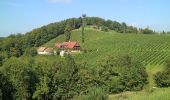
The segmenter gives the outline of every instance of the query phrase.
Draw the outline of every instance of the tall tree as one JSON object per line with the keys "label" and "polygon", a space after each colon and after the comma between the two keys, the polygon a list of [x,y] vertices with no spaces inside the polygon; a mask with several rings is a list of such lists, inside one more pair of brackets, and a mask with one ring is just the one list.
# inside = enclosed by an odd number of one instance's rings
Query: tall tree
{"label": "tall tree", "polygon": [[71,36],[71,27],[69,23],[66,25],[66,27],[64,32],[66,37],[66,38],[65,42],[66,40],[66,42],[70,40]]}
{"label": "tall tree", "polygon": [[85,21],[86,14],[83,14],[82,17],[82,42],[83,44],[85,42],[84,37],[85,39],[84,34]]}
{"label": "tall tree", "polygon": [[125,22],[123,22],[122,25],[123,29],[123,33],[126,33],[127,26]]}

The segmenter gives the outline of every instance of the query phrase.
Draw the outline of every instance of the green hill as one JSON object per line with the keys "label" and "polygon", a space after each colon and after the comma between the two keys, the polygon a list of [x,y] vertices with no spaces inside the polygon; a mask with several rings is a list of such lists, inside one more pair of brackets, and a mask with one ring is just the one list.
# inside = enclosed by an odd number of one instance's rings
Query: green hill
{"label": "green hill", "polygon": [[[76,59],[89,62],[89,64],[91,64],[96,61],[108,55],[116,55],[122,53],[130,54],[132,56],[139,61],[146,65],[150,64],[151,65],[162,65],[165,61],[166,59],[170,57],[170,36],[162,35],[154,35],[134,34],[121,34],[113,31],[109,32],[103,32],[98,30],[87,28],[85,31],[85,42],[83,45],[81,42],[81,32],[80,30],[76,30],[72,31],[71,36],[71,41],[78,41],[82,47],[84,49],[89,50],[92,52],[82,53],[82,54],[75,57]],[[56,42],[62,42],[65,40],[65,36],[64,35],[60,35],[60,36],[54,39],[53,39],[42,46],[50,47],[53,47]]]}

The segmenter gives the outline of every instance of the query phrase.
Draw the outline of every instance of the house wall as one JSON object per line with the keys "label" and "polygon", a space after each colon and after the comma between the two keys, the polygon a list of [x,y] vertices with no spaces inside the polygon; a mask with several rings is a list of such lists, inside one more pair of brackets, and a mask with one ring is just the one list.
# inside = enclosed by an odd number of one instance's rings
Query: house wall
{"label": "house wall", "polygon": [[52,55],[54,53],[46,52],[38,52],[38,54],[43,55]]}

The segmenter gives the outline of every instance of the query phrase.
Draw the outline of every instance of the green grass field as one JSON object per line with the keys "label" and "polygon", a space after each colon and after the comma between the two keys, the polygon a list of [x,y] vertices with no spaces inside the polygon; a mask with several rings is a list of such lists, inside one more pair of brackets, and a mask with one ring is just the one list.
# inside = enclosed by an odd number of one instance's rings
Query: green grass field
{"label": "green grass field", "polygon": [[[74,55],[74,58],[77,63],[80,62],[86,62],[90,66],[94,67],[96,66],[96,62],[100,61],[105,57],[110,55],[115,56],[123,53],[124,54],[129,54],[135,59],[141,62],[145,65],[149,76],[148,78],[149,82],[144,88],[142,91],[134,92],[127,92],[119,94],[114,94],[109,96],[109,100],[170,100],[170,88],[153,88],[151,87],[155,87],[153,76],[156,72],[161,71],[164,67],[164,63],[170,56],[170,36],[166,35],[153,35],[133,34],[122,34],[114,32],[115,31],[109,32],[104,32],[89,28],[85,28],[85,42],[83,45],[81,42],[81,32],[80,30],[76,30],[72,31],[71,36],[71,41],[78,41],[83,49],[89,50],[89,52]],[[66,39],[64,35],[61,35],[53,39],[42,46],[50,47],[54,47],[55,42],[62,42]],[[49,59],[53,59],[55,57],[49,57]],[[56,59],[60,59],[60,57],[56,57]]]}
{"label": "green grass field", "polygon": [[170,92],[170,88],[163,88],[159,89],[161,88],[157,88],[155,89],[154,90],[154,91],[150,93],[150,92],[143,91],[137,92],[127,92],[119,94],[114,95],[110,95],[109,98],[109,100],[170,100],[170,94],[169,96]]}

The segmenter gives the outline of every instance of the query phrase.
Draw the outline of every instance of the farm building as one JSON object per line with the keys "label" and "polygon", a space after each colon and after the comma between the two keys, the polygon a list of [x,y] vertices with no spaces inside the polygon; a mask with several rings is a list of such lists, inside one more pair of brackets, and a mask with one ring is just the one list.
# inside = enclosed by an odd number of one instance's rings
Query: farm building
{"label": "farm building", "polygon": [[80,51],[80,46],[78,42],[72,42],[68,41],[70,42],[57,43],[56,42],[55,47],[61,50],[67,50],[72,52],[76,51]]}
{"label": "farm building", "polygon": [[54,49],[52,48],[43,47],[39,47],[37,50],[37,53],[41,55],[50,55],[54,54]]}

